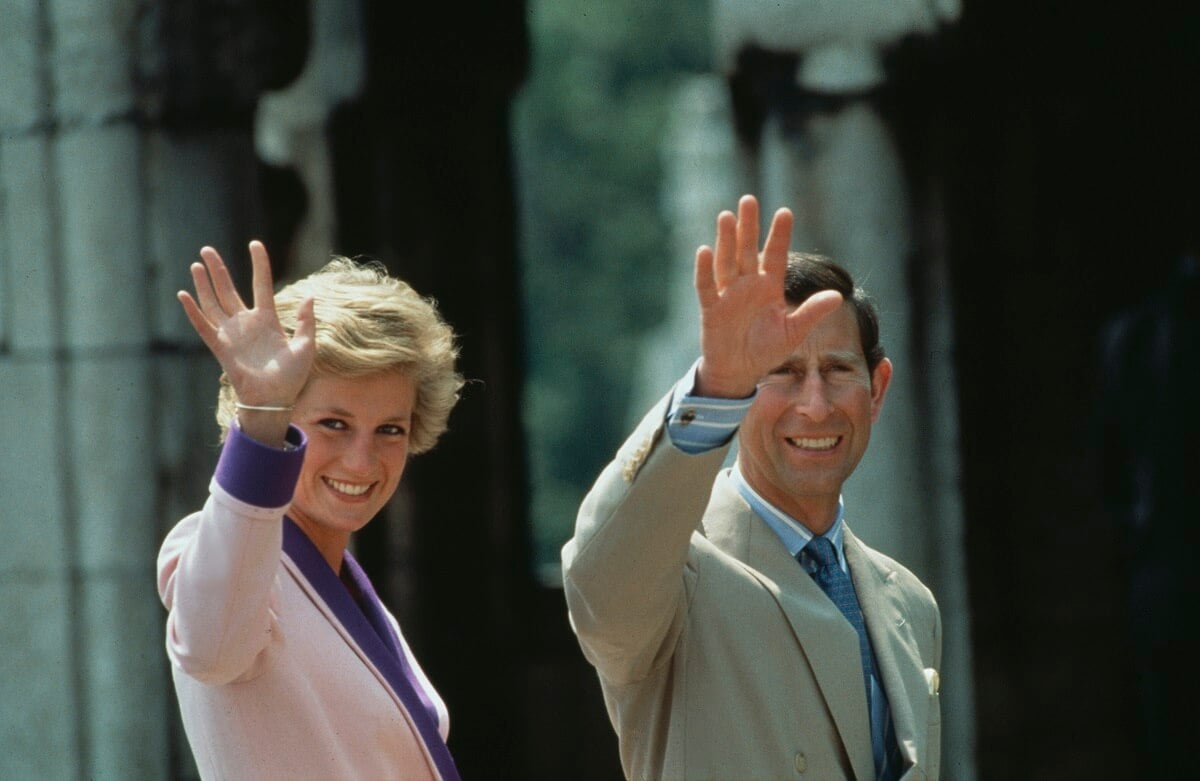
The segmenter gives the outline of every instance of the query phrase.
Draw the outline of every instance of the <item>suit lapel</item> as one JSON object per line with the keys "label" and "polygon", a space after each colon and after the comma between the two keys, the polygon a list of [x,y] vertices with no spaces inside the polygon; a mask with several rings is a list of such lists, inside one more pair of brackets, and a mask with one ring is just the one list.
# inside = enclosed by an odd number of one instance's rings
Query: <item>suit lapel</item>
{"label": "suit lapel", "polygon": [[812,671],[858,778],[872,778],[874,774],[869,719],[857,633],[834,604],[788,552],[778,537],[753,511],[738,493],[726,472],[718,477],[704,521],[705,534],[714,545],[743,564],[778,603]]}
{"label": "suit lapel", "polygon": [[917,760],[917,747],[925,738],[923,729],[918,729],[918,720],[912,706],[927,690],[917,646],[902,607],[902,596],[896,583],[896,572],[880,557],[871,555],[862,543],[846,527],[844,545],[847,562],[870,637],[881,679],[891,711],[898,744],[907,764],[915,764]]}

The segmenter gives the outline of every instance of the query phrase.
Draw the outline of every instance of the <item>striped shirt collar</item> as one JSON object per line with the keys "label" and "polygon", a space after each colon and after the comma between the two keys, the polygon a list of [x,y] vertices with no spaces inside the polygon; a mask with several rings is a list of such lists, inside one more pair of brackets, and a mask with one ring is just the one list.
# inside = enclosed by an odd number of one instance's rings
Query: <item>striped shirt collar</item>
{"label": "striped shirt collar", "polygon": [[[814,536],[812,532],[795,519],[766,500],[748,484],[740,470],[740,465],[735,463],[731,471],[731,476],[739,492],[753,510],[776,534],[794,558]],[[843,551],[844,529],[844,500],[839,496],[837,516],[832,526],[823,536],[831,542],[837,552],[840,565],[843,571],[848,571]]]}

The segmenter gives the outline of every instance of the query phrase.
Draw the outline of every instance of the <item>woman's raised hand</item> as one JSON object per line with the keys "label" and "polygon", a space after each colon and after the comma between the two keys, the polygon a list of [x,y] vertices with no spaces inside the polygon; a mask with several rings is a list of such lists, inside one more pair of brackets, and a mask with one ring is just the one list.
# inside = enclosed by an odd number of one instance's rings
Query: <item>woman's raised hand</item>
{"label": "woman's raised hand", "polygon": [[289,337],[280,324],[276,311],[269,257],[263,244],[256,240],[249,244],[253,273],[253,307],[247,307],[235,287],[228,269],[216,250],[206,246],[199,252],[204,263],[194,262],[190,268],[196,292],[195,297],[182,290],[177,296],[192,326],[220,364],[241,403],[250,406],[291,407],[308,380],[315,351],[315,324],[312,299],[306,299],[299,309],[295,333]]}

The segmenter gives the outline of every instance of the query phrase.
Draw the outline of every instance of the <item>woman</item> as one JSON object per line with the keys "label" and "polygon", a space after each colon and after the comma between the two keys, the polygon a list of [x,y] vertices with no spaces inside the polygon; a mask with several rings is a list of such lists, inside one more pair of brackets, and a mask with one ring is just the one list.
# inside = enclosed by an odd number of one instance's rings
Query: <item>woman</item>
{"label": "woman", "polygon": [[186,731],[203,778],[349,778],[458,779],[445,742],[449,721],[445,706],[416,663],[393,616],[380,604],[368,579],[346,549],[351,534],[367,524],[395,493],[409,455],[430,450],[442,432],[462,385],[452,331],[429,302],[379,268],[341,259],[274,295],[265,246],[252,241],[253,308],[245,307],[219,254],[207,246],[191,269],[196,294],[178,293],[187,318],[223,368],[217,415],[224,445],[204,508],[182,520],[167,536],[158,559],[158,588],[167,611],[167,647]]}

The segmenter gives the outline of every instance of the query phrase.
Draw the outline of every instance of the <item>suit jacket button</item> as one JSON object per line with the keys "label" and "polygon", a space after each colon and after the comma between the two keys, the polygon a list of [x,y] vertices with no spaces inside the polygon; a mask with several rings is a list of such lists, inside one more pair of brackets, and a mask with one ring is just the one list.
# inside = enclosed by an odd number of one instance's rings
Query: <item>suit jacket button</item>
{"label": "suit jacket button", "polygon": [[807,761],[805,755],[801,752],[797,752],[794,759],[794,767],[797,773],[802,774],[807,770]]}

